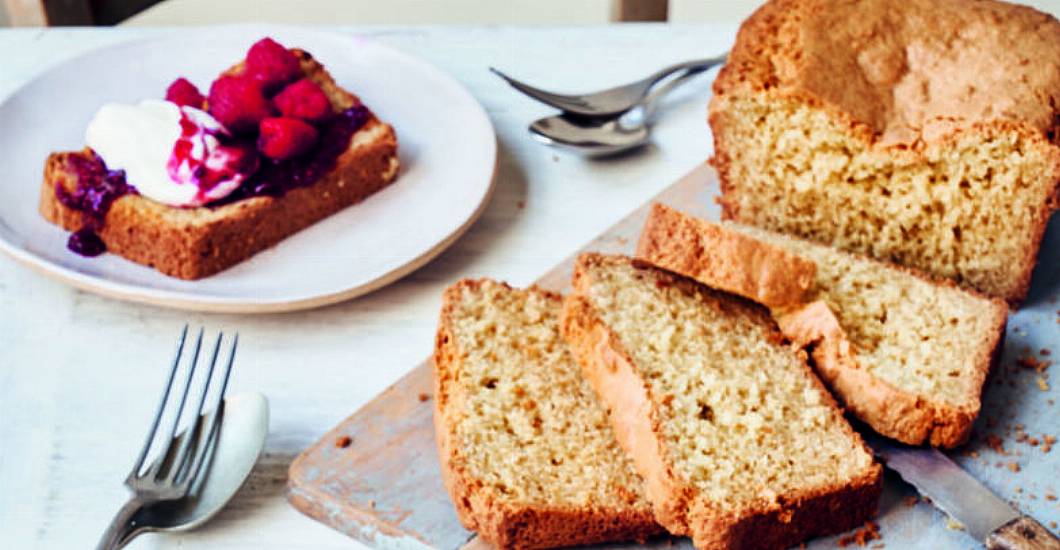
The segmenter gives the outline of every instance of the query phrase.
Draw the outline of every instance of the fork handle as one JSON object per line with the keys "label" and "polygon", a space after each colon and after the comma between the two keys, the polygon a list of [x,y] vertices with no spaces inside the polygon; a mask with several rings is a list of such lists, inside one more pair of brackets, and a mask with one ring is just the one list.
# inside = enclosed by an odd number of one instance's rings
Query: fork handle
{"label": "fork handle", "polygon": [[143,508],[143,503],[138,499],[133,497],[119,510],[104,534],[96,548],[98,550],[118,550],[126,545],[135,535],[138,527],[134,524],[134,517]]}

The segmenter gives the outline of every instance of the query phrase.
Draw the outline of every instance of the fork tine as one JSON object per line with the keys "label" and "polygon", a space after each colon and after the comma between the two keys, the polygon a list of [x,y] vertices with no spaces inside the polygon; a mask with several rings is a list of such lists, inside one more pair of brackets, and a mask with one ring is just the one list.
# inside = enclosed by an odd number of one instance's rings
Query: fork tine
{"label": "fork tine", "polygon": [[166,477],[168,482],[175,482],[188,461],[193,440],[198,439],[202,434],[195,434],[211,384],[220,347],[223,337],[223,331],[217,336],[207,371],[204,380],[195,411],[192,417],[192,421],[186,430],[180,445],[173,459]]}
{"label": "fork tine", "polygon": [[222,377],[221,386],[215,398],[214,408],[210,416],[209,425],[201,432],[204,436],[203,444],[198,450],[189,468],[185,481],[188,487],[196,481],[214,440],[219,422],[223,412],[222,408],[238,344],[239,336],[236,332],[231,346],[227,363]]}
{"label": "fork tine", "polygon": [[188,330],[188,324],[185,324],[181,332],[175,356],[153,420],[142,449],[130,474],[130,477],[138,476],[143,466],[157,432],[172,387],[182,354]]}
{"label": "fork tine", "polygon": [[[190,388],[194,378],[194,374],[197,369],[199,355],[201,350],[204,328],[200,327],[193,352],[190,364],[188,368],[182,393],[176,412],[170,426],[169,432],[167,437],[164,441],[164,445],[159,456],[163,458],[169,455],[173,440],[179,427]],[[165,464],[167,460],[158,460],[149,471],[150,476],[157,478],[161,469]]]}

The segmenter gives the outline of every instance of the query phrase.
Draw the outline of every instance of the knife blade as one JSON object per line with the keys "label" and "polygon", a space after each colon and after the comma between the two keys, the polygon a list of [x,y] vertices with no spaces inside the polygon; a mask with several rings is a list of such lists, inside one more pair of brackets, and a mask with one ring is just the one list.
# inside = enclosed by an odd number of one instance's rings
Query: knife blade
{"label": "knife blade", "polygon": [[929,497],[934,505],[963,525],[968,533],[992,549],[1060,549],[1060,540],[1031,518],[1022,515],[937,449],[912,447],[892,442],[874,434],[865,434],[864,439],[882,461],[925,496]]}

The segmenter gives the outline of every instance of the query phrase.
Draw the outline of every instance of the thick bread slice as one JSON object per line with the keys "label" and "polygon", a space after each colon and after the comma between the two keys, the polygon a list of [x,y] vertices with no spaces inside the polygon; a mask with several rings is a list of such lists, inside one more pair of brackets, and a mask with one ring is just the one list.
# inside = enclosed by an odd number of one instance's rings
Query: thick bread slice
{"label": "thick bread slice", "polygon": [[435,425],[444,480],[462,523],[498,548],[540,548],[625,540],[642,540],[663,530],[654,520],[650,504],[643,498],[640,477],[615,441],[605,410],[597,401],[559,335],[560,296],[538,290],[517,290],[489,280],[462,281],[445,291],[434,359],[435,397]]}
{"label": "thick bread slice", "polygon": [[[173,277],[184,279],[199,279],[231,267],[306,227],[368,197],[393,182],[398,173],[397,138],[393,128],[372,115],[369,120],[352,138],[349,148],[338,157],[335,168],[310,186],[292,189],[280,197],[261,196],[240,200],[218,207],[174,208],[137,195],[124,195],[112,204],[102,229],[96,231],[109,251]],[[86,151],[54,153],[46,160],[39,209],[45,219],[70,231],[79,230],[85,222],[82,213],[64,205],[56,198],[55,187],[61,186],[70,191],[76,188],[76,173],[68,167],[69,157],[76,155],[91,155]],[[304,74],[323,88],[337,111],[360,104],[357,97],[339,87],[323,67],[304,51],[292,50],[300,57]],[[243,69],[238,64],[227,72],[235,75]]]}
{"label": "thick bread slice", "polygon": [[[1006,303],[958,288],[951,281],[933,281],[915,272],[814,243],[732,223],[712,224],[656,203],[638,243],[637,258],[764,304],[767,299],[788,304],[772,310],[785,336],[801,345],[812,345],[816,370],[847,408],[881,434],[906,443],[954,447],[966,440],[979,411],[982,386],[1001,346],[1007,314]],[[752,259],[792,257],[817,266],[809,293],[784,292],[738,285],[751,275],[769,281],[801,275],[791,260],[778,261],[772,266]]]}
{"label": "thick bread slice", "polygon": [[875,512],[881,488],[881,468],[806,364],[805,353],[785,344],[765,308],[624,257],[587,254],[579,257],[574,276],[575,292],[565,300],[562,330],[587,379],[608,407],[618,441],[633,458],[658,521],[674,534],[691,535],[698,549],[785,548],[813,536],[839,532],[859,525]]}
{"label": "thick bread slice", "polygon": [[659,203],[654,203],[638,243],[637,257],[663,268],[707,284],[711,287],[751,299],[768,307],[775,308],[801,304],[814,283],[816,266],[813,262],[777,247],[767,245],[757,240],[687,216]]}

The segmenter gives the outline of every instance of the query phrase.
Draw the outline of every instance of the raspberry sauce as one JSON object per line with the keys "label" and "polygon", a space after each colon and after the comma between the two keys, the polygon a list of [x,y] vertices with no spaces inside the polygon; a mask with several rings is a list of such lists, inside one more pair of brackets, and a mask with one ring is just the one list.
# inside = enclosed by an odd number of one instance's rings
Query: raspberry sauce
{"label": "raspberry sauce", "polygon": [[294,158],[278,161],[263,157],[257,171],[244,181],[242,185],[227,197],[208,205],[213,206],[225,204],[252,197],[261,196],[279,197],[292,189],[311,185],[334,168],[340,155],[348,149],[353,135],[367,123],[370,117],[369,111],[365,107],[358,105],[338,113],[325,123],[319,125],[320,137],[315,147],[306,154]]}
{"label": "raspberry sauce", "polygon": [[176,182],[194,182],[199,189],[196,199],[198,204],[208,203],[210,192],[221,183],[233,180],[240,181],[246,174],[253,173],[257,168],[257,154],[254,149],[238,142],[232,142],[223,129],[216,129],[193,120],[183,107],[180,111],[180,121],[181,133],[174,146],[166,167],[169,177]]}
{"label": "raspberry sauce", "polygon": [[126,183],[124,170],[108,170],[102,159],[93,153],[92,158],[74,154],[67,159],[67,167],[78,176],[75,188],[72,193],[60,184],[55,185],[55,194],[58,201],[64,206],[82,212],[82,228],[70,235],[67,246],[72,252],[89,257],[101,255],[107,248],[95,232],[103,226],[106,215],[114,201],[127,194],[134,193],[136,189]]}
{"label": "raspberry sauce", "polygon": [[[236,190],[224,198],[208,203],[206,207],[214,207],[257,196],[278,197],[295,188],[310,186],[334,168],[340,155],[348,149],[353,135],[369,121],[370,113],[365,107],[359,105],[338,113],[319,126],[321,136],[315,147],[305,155],[280,161],[261,158],[259,167]],[[124,170],[108,170],[102,158],[93,153],[91,157],[72,155],[68,160],[68,168],[78,176],[75,191],[69,192],[61,185],[56,185],[55,194],[60,204],[83,213],[83,227],[70,235],[67,246],[72,252],[89,257],[101,255],[107,248],[96,232],[103,226],[108,211],[115,200],[127,194],[137,193],[135,188],[127,183]],[[174,155],[186,162],[196,135],[190,124],[182,120],[182,135],[174,149]],[[226,144],[226,148],[247,151],[248,162],[257,162],[252,140],[249,144],[237,143]],[[207,188],[227,173],[208,174],[202,170],[200,189]]]}

